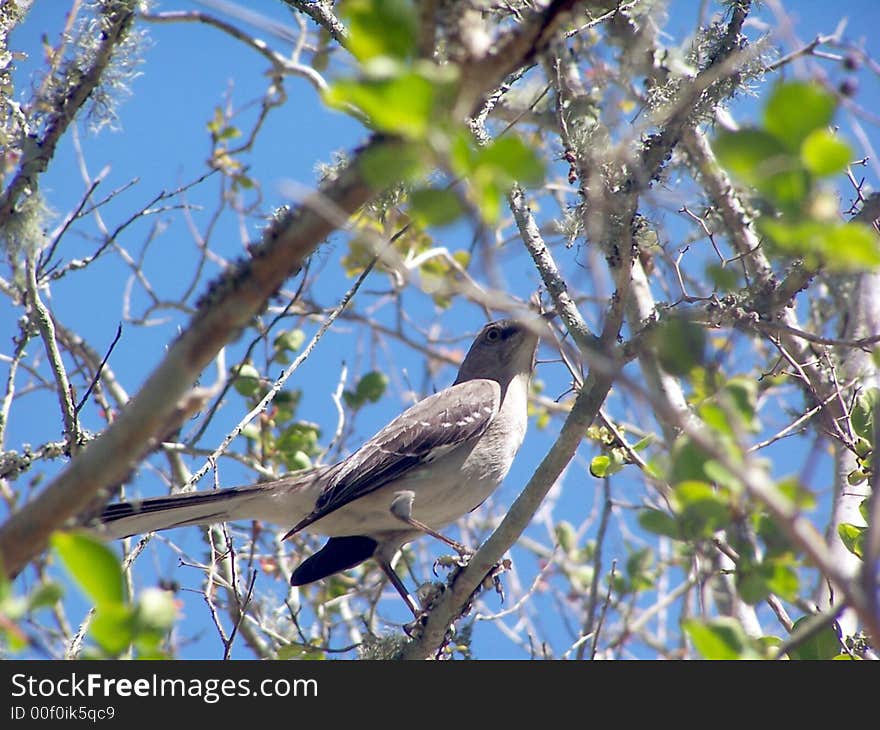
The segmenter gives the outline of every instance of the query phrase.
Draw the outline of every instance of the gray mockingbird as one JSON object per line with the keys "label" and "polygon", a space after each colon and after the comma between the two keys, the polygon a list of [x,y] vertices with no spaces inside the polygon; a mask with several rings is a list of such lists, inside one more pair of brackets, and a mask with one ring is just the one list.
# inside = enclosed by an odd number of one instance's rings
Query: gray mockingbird
{"label": "gray mockingbird", "polygon": [[349,456],[335,464],[297,472],[270,482],[203,492],[191,492],[108,505],[100,516],[101,534],[114,538],[184,526],[239,520],[256,520],[292,526],[285,539],[303,530],[330,537],[325,546],[294,569],[290,583],[299,587],[374,558],[414,613],[419,613],[403,584],[391,567],[391,560],[402,545],[427,532],[462,552],[467,550],[437,531],[481,505],[506,476],[526,433],[529,380],[534,367],[539,334],[546,326],[540,316],[531,321],[499,320],[484,326],[471,346],[452,385],[424,399],[405,410]]}

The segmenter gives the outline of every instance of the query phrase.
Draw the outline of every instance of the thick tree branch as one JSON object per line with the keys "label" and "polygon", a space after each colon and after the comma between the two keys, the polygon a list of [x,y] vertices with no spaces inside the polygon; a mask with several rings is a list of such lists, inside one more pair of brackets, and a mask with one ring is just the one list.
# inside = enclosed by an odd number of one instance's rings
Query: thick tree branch
{"label": "thick tree branch", "polygon": [[[124,480],[141,458],[153,448],[177,410],[177,404],[220,348],[236,336],[263,307],[290,275],[297,271],[307,256],[339,225],[339,216],[348,216],[371,198],[375,191],[361,179],[357,156],[340,175],[266,231],[263,241],[252,248],[252,257],[240,262],[211,285],[186,331],[175,341],[158,367],[114,423],[92,443],[35,498],[0,527],[0,558],[7,575],[14,576],[46,546],[50,532],[63,527],[101,495]],[[374,140],[364,151],[393,142]]]}

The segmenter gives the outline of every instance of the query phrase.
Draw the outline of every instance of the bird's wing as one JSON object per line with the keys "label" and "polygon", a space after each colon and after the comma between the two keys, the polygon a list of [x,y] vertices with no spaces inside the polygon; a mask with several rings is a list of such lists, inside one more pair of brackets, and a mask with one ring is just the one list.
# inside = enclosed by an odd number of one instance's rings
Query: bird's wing
{"label": "bird's wing", "polygon": [[475,379],[454,385],[415,404],[390,422],[355,452],[328,470],[326,487],[322,491],[312,512],[289,531],[288,537],[346,504],[375,490],[403,476],[416,467],[430,462],[465,442],[479,438],[500,409],[500,385],[495,380]]}

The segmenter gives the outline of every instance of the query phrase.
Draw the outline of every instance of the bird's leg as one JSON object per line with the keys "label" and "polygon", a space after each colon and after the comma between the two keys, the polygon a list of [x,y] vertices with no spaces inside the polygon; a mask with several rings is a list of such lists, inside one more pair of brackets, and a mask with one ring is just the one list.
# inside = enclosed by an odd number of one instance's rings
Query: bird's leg
{"label": "bird's leg", "polygon": [[380,558],[377,561],[386,576],[403,599],[412,612],[417,621],[419,620],[424,612],[416,605],[405,586],[388,561]]}
{"label": "bird's leg", "polygon": [[403,490],[396,493],[390,507],[390,512],[398,519],[414,528],[439,540],[448,545],[463,557],[473,555],[474,551],[466,546],[440,533],[412,516],[412,508],[415,495],[413,491]]}

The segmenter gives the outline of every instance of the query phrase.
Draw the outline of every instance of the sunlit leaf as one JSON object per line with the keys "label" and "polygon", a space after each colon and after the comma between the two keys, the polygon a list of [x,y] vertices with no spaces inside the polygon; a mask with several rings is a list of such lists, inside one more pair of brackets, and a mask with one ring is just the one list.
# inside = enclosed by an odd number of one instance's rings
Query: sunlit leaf
{"label": "sunlit leaf", "polygon": [[[806,638],[787,652],[790,658],[794,660],[824,660],[836,658],[840,653],[840,642],[834,627],[827,625]],[[803,616],[795,621],[792,628],[791,635],[796,636],[803,624],[813,618],[812,616]]]}
{"label": "sunlit leaf", "polygon": [[55,532],[51,538],[51,544],[59,558],[78,586],[97,605],[123,602],[125,597],[123,576],[118,558],[108,546],[99,540],[85,533],[73,532]]}
{"label": "sunlit leaf", "polygon": [[849,146],[828,130],[823,128],[811,132],[804,141],[801,150],[801,158],[806,168],[815,175],[820,177],[834,175],[844,170],[853,158],[852,152]]}
{"label": "sunlit leaf", "polygon": [[803,142],[811,132],[828,126],[833,118],[837,104],[835,97],[820,85],[812,82],[793,81],[778,84],[774,89],[765,107],[764,114],[764,127],[791,150],[799,150]]}
{"label": "sunlit leaf", "polygon": [[721,617],[715,619],[704,621],[697,619],[684,619],[681,624],[683,629],[699,654],[706,659],[714,660],[759,659],[760,654],[750,641],[738,621],[729,617]]}
{"label": "sunlit leaf", "polygon": [[413,55],[418,35],[418,17],[413,3],[406,0],[346,0],[341,6],[340,14],[347,21],[349,33],[346,47],[357,58],[362,61],[379,56],[385,56],[401,59],[408,59]]}

